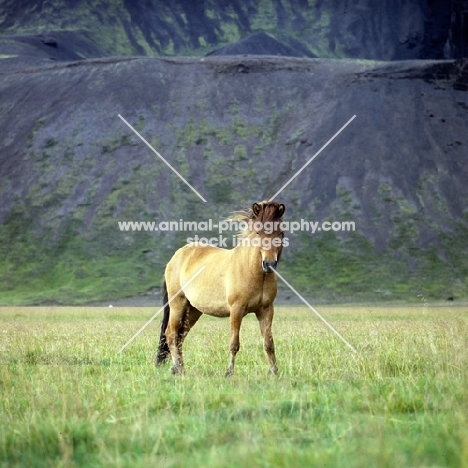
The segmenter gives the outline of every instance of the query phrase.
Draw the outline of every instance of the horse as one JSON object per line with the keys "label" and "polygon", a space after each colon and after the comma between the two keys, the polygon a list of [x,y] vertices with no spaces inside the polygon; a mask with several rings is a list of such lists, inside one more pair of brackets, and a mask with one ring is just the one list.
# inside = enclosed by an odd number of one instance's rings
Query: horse
{"label": "horse", "polygon": [[[230,250],[209,245],[188,244],[176,251],[166,266],[163,287],[164,314],[162,319],[159,345],[156,358],[157,367],[172,357],[172,374],[184,374],[182,347],[185,337],[203,314],[219,317],[230,317],[231,338],[230,343],[231,358],[226,373],[226,377],[233,375],[236,356],[240,348],[239,334],[242,320],[248,313],[255,313],[259,323],[271,372],[278,374],[273,336],[271,330],[274,313],[273,303],[277,293],[277,277],[273,271],[279,262],[283,246],[287,245],[281,227],[282,217],[285,211],[285,205],[272,201],[265,201],[252,204],[251,208],[238,212],[228,220],[237,222],[245,227],[239,234],[237,245]],[[204,266],[203,272],[196,273]]]}

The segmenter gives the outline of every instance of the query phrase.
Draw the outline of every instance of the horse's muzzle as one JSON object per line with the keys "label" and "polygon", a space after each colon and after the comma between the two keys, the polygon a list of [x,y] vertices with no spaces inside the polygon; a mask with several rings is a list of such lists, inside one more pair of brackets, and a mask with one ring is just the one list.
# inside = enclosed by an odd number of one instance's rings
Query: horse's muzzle
{"label": "horse's muzzle", "polygon": [[265,273],[271,273],[273,272],[272,269],[276,269],[276,267],[278,262],[276,261],[269,262],[267,261],[262,261],[262,268]]}

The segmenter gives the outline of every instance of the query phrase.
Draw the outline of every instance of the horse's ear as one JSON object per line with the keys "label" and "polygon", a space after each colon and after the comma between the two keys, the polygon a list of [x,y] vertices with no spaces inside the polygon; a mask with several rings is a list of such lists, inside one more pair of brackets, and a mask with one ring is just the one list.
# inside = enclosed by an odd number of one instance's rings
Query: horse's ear
{"label": "horse's ear", "polygon": [[284,204],[280,204],[277,210],[278,217],[282,217],[285,211],[285,206]]}
{"label": "horse's ear", "polygon": [[254,203],[252,206],[252,210],[253,214],[257,217],[259,215],[261,208],[259,204],[258,203]]}

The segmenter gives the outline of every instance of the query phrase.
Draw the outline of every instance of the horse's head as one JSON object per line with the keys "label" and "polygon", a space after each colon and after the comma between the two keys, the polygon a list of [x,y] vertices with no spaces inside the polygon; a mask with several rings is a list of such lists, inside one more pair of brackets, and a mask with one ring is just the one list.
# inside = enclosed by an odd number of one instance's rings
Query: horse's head
{"label": "horse's head", "polygon": [[261,258],[261,265],[264,273],[272,273],[272,269],[275,269],[280,258],[283,246],[283,231],[281,225],[282,217],[285,211],[285,205],[270,201],[265,201],[260,203],[254,203],[251,208],[250,212],[251,224],[251,234],[249,235],[252,245],[259,247]]}

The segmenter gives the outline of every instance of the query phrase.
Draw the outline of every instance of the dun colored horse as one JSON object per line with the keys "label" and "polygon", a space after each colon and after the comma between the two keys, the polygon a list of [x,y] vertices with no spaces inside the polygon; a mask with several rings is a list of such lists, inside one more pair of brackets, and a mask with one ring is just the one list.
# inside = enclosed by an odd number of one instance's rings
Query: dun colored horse
{"label": "dun colored horse", "polygon": [[[278,373],[273,338],[271,329],[274,312],[273,302],[277,293],[277,278],[271,269],[276,268],[283,246],[283,234],[281,228],[281,220],[285,210],[285,206],[268,200],[253,204],[247,211],[241,212],[231,219],[248,226],[241,232],[239,242],[233,249],[229,250],[207,245],[188,244],[177,251],[167,265],[163,288],[165,305],[156,365],[159,365],[171,356],[173,363],[172,372],[176,374],[183,373],[184,367],[182,353],[182,344],[187,334],[203,314],[221,317],[230,317],[231,334],[230,351],[232,356],[225,376],[233,375],[236,355],[240,348],[239,333],[242,320],[247,313],[255,313],[259,323],[271,372]],[[195,275],[204,266],[204,270],[197,276]]]}

